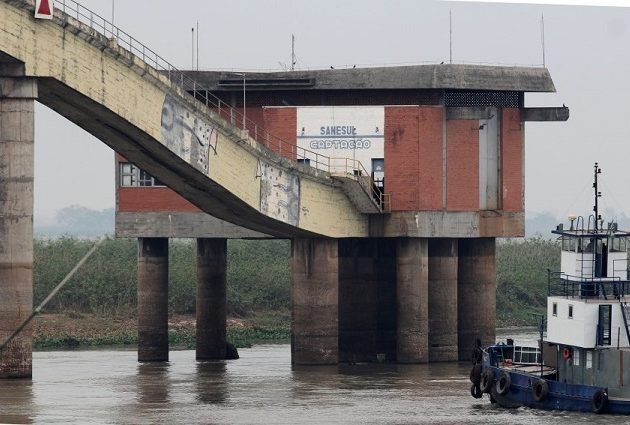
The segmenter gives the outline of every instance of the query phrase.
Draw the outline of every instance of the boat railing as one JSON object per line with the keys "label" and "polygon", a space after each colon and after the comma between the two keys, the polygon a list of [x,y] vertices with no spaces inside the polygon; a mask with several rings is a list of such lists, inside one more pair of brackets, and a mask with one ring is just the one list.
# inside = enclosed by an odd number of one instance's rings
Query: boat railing
{"label": "boat railing", "polygon": [[592,277],[575,276],[560,272],[548,270],[548,296],[562,296],[568,298],[593,299],[620,299],[630,292],[630,281],[616,277]]}
{"label": "boat railing", "polygon": [[495,367],[499,367],[503,364],[530,365],[535,365],[540,364],[542,356],[540,347],[509,345],[502,343],[487,348],[482,351],[488,363]]}

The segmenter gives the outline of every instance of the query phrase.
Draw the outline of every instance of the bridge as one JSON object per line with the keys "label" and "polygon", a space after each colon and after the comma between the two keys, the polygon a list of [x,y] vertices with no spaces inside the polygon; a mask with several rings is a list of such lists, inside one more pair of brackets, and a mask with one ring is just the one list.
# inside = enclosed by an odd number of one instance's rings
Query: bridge
{"label": "bridge", "polygon": [[[33,0],[1,0],[0,5],[0,289],[0,338],[11,332],[32,309],[33,105],[36,99],[94,135],[118,153],[118,160],[164,184],[194,210],[195,218],[186,234],[173,234],[173,212],[161,210],[141,227],[125,227],[123,213],[134,213],[133,224],[148,216],[148,209],[117,211],[117,235],[139,238],[138,271],[139,361],[168,360],[167,294],[168,290],[168,236],[198,237],[197,358],[220,358],[225,355],[225,239],[232,237],[272,237],[293,239],[293,317],[292,362],[303,364],[328,364],[347,360],[370,361],[378,356],[401,362],[450,361],[465,357],[474,338],[494,341],[495,293],[494,238],[523,234],[523,122],[567,120],[567,108],[525,108],[522,99],[525,91],[555,91],[546,69],[458,66],[429,66],[399,71],[412,76],[413,86],[431,93],[427,101],[414,99],[415,135],[405,125],[410,109],[384,108],[385,171],[390,189],[377,187],[373,169],[351,157],[337,158],[299,145],[294,126],[288,137],[278,138],[269,127],[284,131],[277,123],[292,119],[293,110],[275,110],[268,124],[245,118],[211,81],[213,76],[179,71],[148,47],[72,0],[60,0],[52,20],[35,20]],[[31,338],[28,329],[0,355],[0,376],[31,376]],[[333,74],[328,86],[350,91],[365,87],[346,87],[338,81],[364,81],[386,71],[349,70]],[[287,76],[250,76],[250,81],[280,81],[286,90]],[[389,158],[406,166],[405,172],[387,172]],[[324,75],[302,76],[301,81],[322,80]],[[409,165],[403,160],[415,149],[416,158]],[[186,221],[191,217],[181,213],[174,220]]]}

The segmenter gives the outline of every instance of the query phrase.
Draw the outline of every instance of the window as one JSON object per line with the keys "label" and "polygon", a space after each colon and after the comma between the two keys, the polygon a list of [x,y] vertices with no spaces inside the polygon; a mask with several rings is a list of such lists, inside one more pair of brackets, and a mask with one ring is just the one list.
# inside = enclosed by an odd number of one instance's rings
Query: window
{"label": "window", "polygon": [[563,236],[561,240],[562,250],[565,251],[571,252],[575,252],[578,245],[578,240],[574,238],[570,237]]}
{"label": "window", "polygon": [[557,316],[557,303],[554,302],[552,305],[552,314],[553,316]]}
{"label": "window", "polygon": [[586,354],[586,367],[587,369],[591,369],[592,367],[592,358],[593,352],[591,351],[587,351]]}
{"label": "window", "polygon": [[306,158],[298,158],[297,161],[298,164],[303,164],[309,166],[310,166],[310,159]]}
{"label": "window", "polygon": [[161,182],[153,177],[145,171],[140,169],[131,163],[126,163],[120,162],[120,187],[145,187],[164,186]]}
{"label": "window", "polygon": [[611,325],[612,309],[612,305],[599,305],[599,320],[597,328],[597,345],[611,345]]}
{"label": "window", "polygon": [[579,366],[580,364],[580,357],[581,353],[580,349],[576,348],[573,348],[573,356],[572,354],[573,362],[574,366]]}
{"label": "window", "polygon": [[573,305],[569,305],[568,308],[568,318],[571,319],[573,318]]}

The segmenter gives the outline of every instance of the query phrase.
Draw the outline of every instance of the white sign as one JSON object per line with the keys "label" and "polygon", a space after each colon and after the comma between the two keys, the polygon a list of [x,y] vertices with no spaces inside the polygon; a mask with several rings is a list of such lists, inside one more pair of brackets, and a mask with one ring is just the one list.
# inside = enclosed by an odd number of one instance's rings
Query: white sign
{"label": "white sign", "polygon": [[34,17],[38,19],[53,19],[53,13],[54,9],[53,0],[36,0],[35,13]]}
{"label": "white sign", "polygon": [[[322,159],[316,156],[320,155],[325,157],[354,160],[359,161],[369,174],[372,170],[372,159],[382,159],[384,155],[384,106],[379,106],[329,106],[325,107],[297,107],[297,145],[307,151],[304,155],[310,161],[310,165],[317,168],[323,168],[320,163]],[[335,160],[333,164],[340,165],[345,161]],[[297,155],[301,156],[303,152],[299,151]]]}

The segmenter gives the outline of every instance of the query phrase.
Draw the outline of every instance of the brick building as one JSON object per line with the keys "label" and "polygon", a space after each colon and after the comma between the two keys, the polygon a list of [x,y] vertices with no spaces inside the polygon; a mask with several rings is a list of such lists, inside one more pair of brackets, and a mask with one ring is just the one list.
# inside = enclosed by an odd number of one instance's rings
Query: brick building
{"label": "brick building", "polygon": [[[525,108],[524,93],[556,91],[546,68],[498,67],[458,65],[417,66],[262,73],[186,72],[219,100],[215,112],[237,126],[244,122],[249,134],[275,152],[297,162],[296,167],[310,167],[369,177],[377,208],[370,213],[370,237],[315,241],[294,240],[293,298],[294,320],[293,360],[297,363],[331,363],[348,360],[375,360],[377,353],[403,363],[464,359],[477,336],[486,342],[494,341],[496,276],[494,238],[524,236],[524,169],[525,121],[560,121],[568,119],[568,108]],[[117,156],[116,234],[120,237],[265,238],[264,234],[239,227],[207,215],[121,156]],[[300,279],[312,279],[306,254],[324,264],[334,256],[336,279],[327,290],[337,297],[320,312],[307,307],[314,294],[300,295]],[[220,104],[242,111],[246,118],[238,116]]]}

